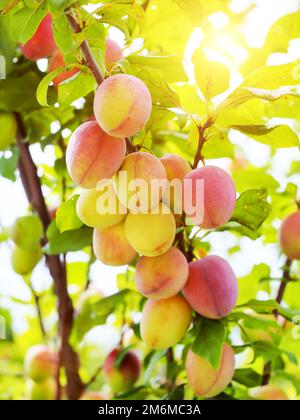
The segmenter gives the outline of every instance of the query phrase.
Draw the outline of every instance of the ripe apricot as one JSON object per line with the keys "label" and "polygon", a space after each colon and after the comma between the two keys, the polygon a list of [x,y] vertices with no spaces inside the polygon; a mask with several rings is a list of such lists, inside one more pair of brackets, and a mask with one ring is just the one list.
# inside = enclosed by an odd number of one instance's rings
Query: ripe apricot
{"label": "ripe apricot", "polygon": [[152,102],[150,93],[143,81],[133,76],[124,74],[119,74],[107,78],[98,88],[95,95],[94,104],[94,114],[100,126],[105,132],[114,137],[123,138],[129,137],[138,133],[147,122],[151,114]]}
{"label": "ripe apricot", "polygon": [[[189,194],[187,189],[189,184],[184,184],[183,194],[184,196],[184,202],[183,204],[186,215],[193,221],[195,217],[195,211],[194,206],[199,205],[199,200],[203,202],[204,208],[203,217],[202,221],[197,220],[195,223],[200,226],[207,229],[213,229],[221,226],[228,222],[234,211],[236,200],[236,190],[234,184],[230,175],[222,169],[214,166],[208,166],[196,169],[185,176],[185,180],[189,180],[191,184],[191,194]],[[197,180],[203,180],[203,192],[202,197],[198,197],[196,191]]]}
{"label": "ripe apricot", "polygon": [[93,246],[94,252],[97,258],[103,263],[107,265],[114,266],[120,266],[129,264],[138,254],[136,252],[128,241],[125,235],[124,228],[124,222],[119,224],[111,227],[101,231],[97,229],[94,230],[93,241]]}
{"label": "ripe apricot", "polygon": [[219,369],[215,369],[207,360],[197,355],[191,350],[189,350],[186,361],[186,370],[188,382],[197,396],[207,398],[213,397],[221,393],[229,384],[234,374],[234,352],[231,346],[225,343],[223,347]]}
{"label": "ripe apricot", "polygon": [[164,254],[160,256],[150,258],[148,257],[142,257],[137,264],[135,275],[135,280],[136,286],[140,293],[149,298],[156,299],[165,299],[173,296],[180,292],[187,280],[189,271],[189,267],[186,258],[181,251],[173,247]]}
{"label": "ripe apricot", "polygon": [[176,225],[174,217],[169,208],[162,203],[160,203],[157,207],[151,210],[151,213],[146,214],[135,214],[129,213],[125,220],[125,235],[132,247],[139,253],[148,257],[155,257],[163,254],[168,251],[171,247],[175,238],[176,230]]}
{"label": "ripe apricot", "polygon": [[111,227],[124,221],[127,213],[126,207],[121,204],[116,195],[112,184],[109,182],[106,189],[102,191],[98,191],[97,189],[83,190],[77,200],[76,207],[77,214],[81,221],[88,226],[102,230]]}
{"label": "ripe apricot", "polygon": [[109,38],[106,38],[106,42],[105,61],[106,67],[109,68],[114,64],[123,59],[123,54],[122,50],[118,44],[113,40]]}
{"label": "ripe apricot", "polygon": [[105,380],[110,386],[113,391],[117,393],[123,391],[129,390],[135,383],[138,379],[140,374],[141,367],[140,362],[136,354],[131,351],[127,352],[121,362],[119,367],[116,366],[116,360],[120,352],[120,349],[115,349],[109,353],[105,360],[103,367]]}
{"label": "ripe apricot", "polygon": [[[145,211],[154,207],[157,206],[161,198],[166,182],[166,172],[160,160],[151,154],[142,152],[138,152],[130,154],[126,157],[116,177],[115,183],[117,196],[122,203],[131,210]],[[162,183],[162,189],[160,181]]]}
{"label": "ripe apricot", "polygon": [[300,260],[300,210],[288,216],[283,222],[280,231],[280,244],[283,251],[290,259]]}
{"label": "ripe apricot", "polygon": [[187,300],[194,310],[203,316],[208,318],[215,319],[223,318],[229,314],[235,306],[237,299],[238,289],[236,276],[227,261],[217,256],[208,256],[200,260],[189,264],[189,276],[184,288],[184,294]]}
{"label": "ripe apricot", "polygon": [[190,325],[192,317],[192,311],[186,300],[181,295],[177,295],[167,299],[157,300],[150,299],[146,303],[143,309],[142,318],[140,326],[141,330],[141,336],[143,340],[150,348],[157,349],[166,349],[175,345],[183,338]]}
{"label": "ripe apricot", "polygon": [[70,175],[75,183],[85,188],[95,188],[98,182],[102,179],[110,179],[118,170],[122,164],[126,153],[126,143],[124,139],[117,139],[110,136],[103,132],[96,121],[90,121],[81,125],[76,129],[71,137],[67,148],[66,157],[67,167]]}
{"label": "ripe apricot", "polygon": [[191,167],[187,161],[180,156],[173,154],[165,154],[160,160],[164,166],[169,183],[164,193],[163,198],[164,203],[168,205],[173,211],[177,209],[181,211],[175,213],[181,214],[182,206],[182,182],[185,176],[191,171]]}

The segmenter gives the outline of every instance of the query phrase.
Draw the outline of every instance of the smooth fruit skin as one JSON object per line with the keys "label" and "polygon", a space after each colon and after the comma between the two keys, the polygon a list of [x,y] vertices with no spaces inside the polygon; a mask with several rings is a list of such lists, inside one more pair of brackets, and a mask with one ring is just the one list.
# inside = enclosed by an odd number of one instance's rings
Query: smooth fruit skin
{"label": "smooth fruit skin", "polygon": [[98,88],[95,95],[94,104],[94,114],[100,126],[105,132],[114,137],[123,138],[130,137],[137,134],[144,126],[147,122],[150,116],[152,107],[152,101],[150,93],[143,81],[133,76],[123,74],[119,74],[107,78]]}
{"label": "smooth fruit skin", "polygon": [[[48,71],[49,73],[61,67],[65,66],[64,57],[62,53],[57,49],[49,60]],[[80,70],[81,69],[75,67],[70,70],[65,71],[61,73],[53,79],[53,82],[54,86],[58,86],[58,85],[66,80],[67,80],[79,72]]]}
{"label": "smooth fruit skin", "polygon": [[111,266],[121,266],[129,264],[137,255],[136,251],[133,248],[128,241],[125,235],[124,228],[124,222],[114,226],[107,229],[101,231],[97,229],[94,230],[93,241],[93,246],[94,252],[96,256],[103,264]]}
{"label": "smooth fruit skin", "polygon": [[142,257],[138,262],[135,273],[135,283],[139,292],[148,298],[157,299],[166,299],[179,293],[184,286],[188,278],[189,268],[187,260],[181,251],[173,247],[171,249],[161,256],[149,258],[150,257]]}
{"label": "smooth fruit skin", "polygon": [[27,215],[17,219],[13,225],[10,233],[12,239],[17,246],[24,249],[29,249],[33,248],[37,246],[41,240],[43,236],[43,227],[41,221],[37,215]]}
{"label": "smooth fruit skin", "polygon": [[114,64],[123,59],[123,54],[122,50],[118,44],[110,38],[106,38],[106,42],[105,61],[106,67],[109,68]]}
{"label": "smooth fruit skin", "polygon": [[96,121],[89,121],[79,126],[74,132],[69,141],[66,154],[66,162],[69,173],[74,182],[84,188],[95,188],[99,180],[106,179],[110,179],[118,170],[121,166],[126,154],[126,143],[124,139],[120,140],[112,137],[103,132]]}
{"label": "smooth fruit skin", "polygon": [[[191,167],[187,161],[181,157],[177,155],[173,154],[165,154],[160,160],[164,166],[167,176],[168,181],[171,182],[175,180],[183,181],[184,177],[191,171]],[[169,189],[167,188],[163,196],[164,203],[168,205],[173,211],[179,206],[179,210],[181,210],[182,198],[182,187],[178,193],[176,189],[175,191],[171,188]]]}
{"label": "smooth fruit skin", "polygon": [[283,222],[280,231],[279,240],[280,238],[280,244],[283,251],[290,259],[300,260],[300,210],[288,216]]}
{"label": "smooth fruit skin", "polygon": [[103,367],[104,375],[106,383],[109,384],[113,392],[118,393],[122,391],[126,391],[130,389],[135,383],[138,379],[140,375],[141,367],[140,362],[136,354],[130,351],[124,357],[119,368],[115,366],[117,356],[119,355],[120,351],[119,349],[114,349],[106,358]]}
{"label": "smooth fruit skin", "polygon": [[13,249],[12,256],[12,266],[15,272],[20,275],[26,275],[32,272],[35,267],[40,260],[42,256],[41,247],[37,245],[29,249],[24,249],[17,246]]}
{"label": "smooth fruit skin", "polygon": [[223,258],[216,256],[208,256],[200,260],[189,264],[189,276],[187,281],[183,290],[185,297],[194,310],[203,316],[212,319],[219,319],[225,317],[230,314],[235,305],[237,300],[238,290],[237,279],[230,265]]}
{"label": "smooth fruit skin", "polygon": [[[185,176],[185,180],[192,180],[192,203],[196,204],[195,196],[196,188],[196,180],[204,180],[204,213],[202,223],[197,223],[201,227],[207,229],[214,229],[223,225],[228,222],[232,215],[235,207],[236,199],[236,188],[230,175],[222,169],[214,166],[204,166],[206,167],[196,169]],[[190,197],[187,198],[185,192],[186,187],[184,185],[184,209],[188,217],[192,219],[194,215],[189,213],[189,209],[188,207],[191,203],[186,203]]]}
{"label": "smooth fruit skin", "polygon": [[[150,185],[152,180],[163,181],[167,181],[165,168],[164,167],[158,158],[148,153],[140,152],[130,154],[126,157],[115,180],[116,192],[119,199],[125,206],[134,211],[138,207],[138,211],[145,211],[154,207],[157,206],[162,196],[162,189],[158,187],[156,189],[154,184]],[[144,180],[146,189],[139,188],[139,184],[135,182],[137,180]]]}
{"label": "smooth fruit skin", "polygon": [[27,375],[34,381],[39,383],[44,381],[49,378],[54,376],[56,374],[57,364],[57,358],[56,354],[51,351],[47,346],[43,345],[38,345],[29,349],[26,355],[25,360],[25,370]]}
{"label": "smooth fruit skin", "polygon": [[[163,254],[169,250],[174,242],[176,231],[176,225],[174,217],[170,210],[161,202],[158,207],[151,210],[151,213],[145,214],[135,214],[129,213],[125,220],[125,235],[132,247],[141,255],[149,257],[155,257]],[[153,214],[152,212],[156,212],[158,214]],[[167,215],[163,213],[167,211]]]}
{"label": "smooth fruit skin", "polygon": [[106,229],[120,223],[125,220],[127,213],[127,209],[120,203],[115,194],[112,187],[107,194],[112,195],[111,199],[116,201],[116,212],[110,212],[109,209],[105,212],[105,208],[101,208],[101,198],[107,192],[97,191],[97,189],[83,190],[80,195],[78,199],[76,204],[76,208],[77,214],[81,221],[88,226],[102,230]]}
{"label": "smooth fruit skin", "polygon": [[53,378],[49,378],[43,382],[39,383],[36,382],[31,380],[28,380],[26,384],[26,390],[27,398],[31,400],[53,400],[55,399],[56,391],[56,383],[54,379]]}
{"label": "smooth fruit skin", "polygon": [[267,386],[262,386],[256,389],[251,392],[251,396],[257,399],[264,400],[287,400],[289,399],[285,392],[279,388],[273,385],[265,385]]}
{"label": "smooth fruit skin", "polygon": [[147,301],[143,309],[141,324],[140,324],[142,340],[152,349],[166,349],[175,345],[183,338],[190,325],[192,317],[192,311],[186,300],[181,295],[177,295],[170,298],[161,300],[155,300],[151,299]]}
{"label": "smooth fruit skin", "polygon": [[186,361],[186,370],[188,382],[195,393],[198,397],[211,398],[221,393],[228,385],[232,379],[234,372],[234,352],[231,346],[225,343],[223,347],[219,370],[215,369],[207,360],[197,355],[191,350],[189,350]]}
{"label": "smooth fruit skin", "polygon": [[12,113],[4,112],[0,112],[0,125],[1,129],[0,140],[0,151],[4,151],[8,149],[15,141],[16,137],[17,127],[16,119]]}
{"label": "smooth fruit skin", "polygon": [[47,14],[43,19],[40,24],[32,38],[24,45],[20,47],[24,56],[28,59],[32,60],[36,60],[48,57],[55,50],[56,46],[53,34],[52,25],[52,18],[50,14]]}

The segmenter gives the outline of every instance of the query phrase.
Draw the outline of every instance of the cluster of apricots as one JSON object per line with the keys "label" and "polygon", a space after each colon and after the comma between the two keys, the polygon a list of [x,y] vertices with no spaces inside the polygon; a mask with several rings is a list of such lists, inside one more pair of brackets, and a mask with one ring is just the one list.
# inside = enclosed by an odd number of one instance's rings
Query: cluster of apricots
{"label": "cluster of apricots", "polygon": [[[96,91],[94,101],[94,118],[78,127],[71,137],[67,147],[66,160],[69,173],[75,184],[83,188],[77,202],[77,213],[82,222],[94,229],[93,247],[96,257],[105,265],[120,266],[130,264],[138,257],[135,275],[136,289],[148,299],[143,309],[141,324],[141,337],[150,349],[168,349],[181,341],[190,327],[193,311],[208,319],[219,319],[227,316],[235,306],[238,292],[236,276],[227,261],[217,256],[205,256],[199,260],[189,262],[183,252],[174,246],[178,221],[173,211],[178,199],[176,193],[167,200],[161,188],[154,201],[149,199],[153,179],[160,181],[179,179],[182,183],[182,194],[184,199],[184,180],[190,180],[192,184],[191,204],[196,204],[197,180],[203,180],[203,221],[196,224],[205,229],[215,229],[228,222],[234,210],[236,199],[236,190],[230,175],[218,167],[208,166],[192,170],[188,162],[179,156],[171,154],[158,158],[152,154],[138,151],[127,155],[127,142],[145,126],[151,114],[152,106],[151,94],[142,80],[128,74],[118,74],[106,78]],[[219,368],[215,370],[208,361],[189,350],[186,361],[186,371],[189,384],[199,397],[212,397],[223,391],[231,381],[234,371],[234,350],[225,342],[222,351]],[[32,348],[26,359],[26,368],[29,379],[29,393],[32,398],[52,398],[54,394],[53,376],[57,365],[56,357],[46,347]],[[51,15],[46,15],[32,39],[20,48],[24,55],[33,60],[49,56],[49,72],[65,65],[63,55],[57,50],[53,36]],[[116,393],[130,388],[138,379],[141,367],[137,356],[132,352],[128,352],[116,368],[116,361],[121,349],[115,349],[106,358],[103,369],[106,381]],[[281,246],[290,259],[300,259],[300,211],[283,222],[280,237]],[[136,212],[132,207],[130,182],[141,179],[150,189],[134,192],[139,201],[148,203],[147,211]],[[106,39],[106,68],[123,58],[122,50],[112,40]],[[75,75],[80,70],[76,67],[57,76],[53,81],[56,86]],[[271,386],[259,389],[256,398],[272,399],[272,395],[281,399],[283,395],[273,395]],[[183,200],[183,211],[192,221],[194,215],[188,212],[191,207]],[[107,199],[117,203],[113,211],[106,209]],[[101,399],[101,395],[84,394],[83,399]],[[104,180],[107,188],[105,192],[97,187]],[[36,256],[36,261],[40,256],[40,248]],[[28,272],[19,268],[20,273]]]}

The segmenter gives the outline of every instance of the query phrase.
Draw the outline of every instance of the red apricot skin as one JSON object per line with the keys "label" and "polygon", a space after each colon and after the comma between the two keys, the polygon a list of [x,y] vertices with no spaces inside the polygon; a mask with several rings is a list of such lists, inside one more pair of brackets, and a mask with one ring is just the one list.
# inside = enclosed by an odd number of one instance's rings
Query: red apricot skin
{"label": "red apricot skin", "polygon": [[283,222],[280,231],[279,240],[280,238],[280,244],[283,251],[290,259],[300,260],[300,210],[288,216]]}
{"label": "red apricot skin", "polygon": [[110,38],[106,38],[106,44],[105,61],[106,67],[109,67],[115,63],[123,59],[123,54],[122,50],[118,44]]}
{"label": "red apricot skin", "polygon": [[136,251],[132,247],[128,241],[125,236],[124,229],[124,222],[119,224],[111,227],[101,231],[97,229],[94,229],[93,242],[93,246],[94,252],[97,258],[104,264],[111,266],[121,266],[129,264],[137,255]]}
{"label": "red apricot skin", "polygon": [[195,393],[198,397],[211,398],[221,393],[228,385],[232,379],[234,372],[234,352],[231,346],[225,343],[223,347],[219,369],[215,369],[208,361],[197,355],[191,350],[189,350],[186,361],[186,370],[188,382]]}
{"label": "red apricot skin", "polygon": [[150,117],[152,106],[152,101],[150,93],[143,81],[133,76],[125,74],[119,74],[107,78],[98,88],[95,95],[94,104],[94,114],[101,128],[110,135],[115,137],[122,138],[130,137],[137,134],[144,126]]}
{"label": "red apricot skin", "polygon": [[85,188],[95,188],[101,179],[110,179],[119,169],[125,157],[126,151],[126,143],[124,139],[117,139],[110,136],[103,132],[96,121],[90,121],[81,125],[76,129],[71,137],[67,148],[66,157],[67,168],[71,177],[75,183]]}
{"label": "red apricot skin", "polygon": [[189,276],[187,281],[183,290],[185,297],[194,310],[206,318],[214,319],[218,319],[228,316],[236,304],[238,292],[238,288],[236,276],[227,261],[217,256],[208,256],[200,260],[189,264]]}
{"label": "red apricot skin", "polygon": [[187,281],[189,270],[188,262],[182,252],[173,247],[163,255],[156,257],[142,257],[137,264],[135,275],[135,283],[138,291],[146,297],[153,299],[166,299],[179,293]]}
{"label": "red apricot skin", "polygon": [[251,392],[251,396],[252,396],[257,399],[264,400],[287,400],[289,399],[285,392],[279,388],[273,385],[265,385],[267,386],[262,386]]}
{"label": "red apricot skin", "polygon": [[[193,196],[192,201],[195,205],[196,180],[199,179],[204,181],[204,216],[202,221],[199,226],[206,229],[213,229],[221,226],[228,222],[232,215],[235,207],[236,199],[236,191],[235,186],[231,177],[227,172],[220,168],[213,166],[206,166],[206,167],[195,169],[185,176],[185,180],[193,180],[192,186]],[[184,203],[184,209],[188,217],[192,217],[194,216],[188,213],[187,203]]]}
{"label": "red apricot skin", "polygon": [[55,50],[56,46],[53,34],[52,25],[52,18],[50,14],[47,14],[43,19],[40,24],[32,38],[24,45],[20,47],[22,52],[26,58],[32,60],[36,60],[50,56],[54,50]]}
{"label": "red apricot skin", "polygon": [[106,381],[111,387],[114,392],[126,391],[131,388],[138,379],[140,375],[141,367],[140,362],[136,354],[130,351],[124,357],[119,368],[119,370],[115,365],[116,359],[120,352],[120,349],[114,349],[106,358],[103,366],[104,376]]}
{"label": "red apricot skin", "polygon": [[[65,66],[64,58],[62,53],[57,49],[53,54],[49,61],[48,71],[49,73],[61,67]],[[58,85],[66,80],[67,80],[79,72],[80,70],[81,69],[75,67],[70,70],[66,71],[65,71],[60,74],[53,79],[53,82],[54,86],[58,86]]]}

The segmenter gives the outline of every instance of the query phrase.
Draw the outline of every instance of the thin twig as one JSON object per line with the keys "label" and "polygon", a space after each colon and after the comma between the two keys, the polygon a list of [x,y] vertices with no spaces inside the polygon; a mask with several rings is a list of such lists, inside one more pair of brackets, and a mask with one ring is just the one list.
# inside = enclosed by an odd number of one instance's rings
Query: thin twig
{"label": "thin twig", "polygon": [[[287,258],[284,266],[283,271],[282,280],[277,294],[276,301],[279,305],[282,302],[286,288],[288,284],[291,280],[290,271],[292,263],[291,259]],[[262,380],[262,385],[266,385],[269,383],[271,375],[271,362],[265,363]],[[274,315],[277,319],[279,315],[277,310],[274,310]]]}
{"label": "thin twig", "polygon": [[46,335],[46,330],[44,324],[41,308],[40,303],[40,298],[37,294],[32,284],[31,279],[29,279],[28,284],[28,286],[30,290],[34,300],[37,314],[39,323],[40,325],[41,332],[44,339],[46,338],[47,334]]}

